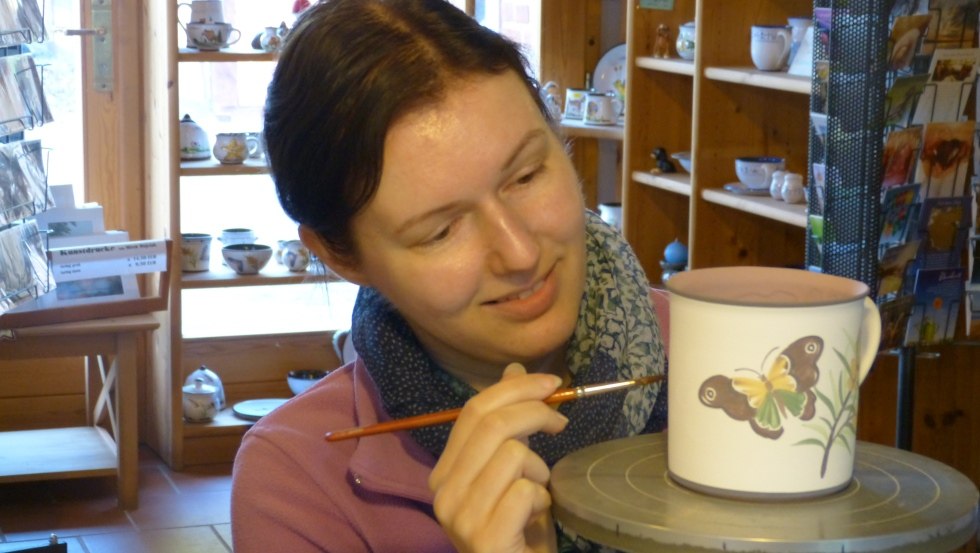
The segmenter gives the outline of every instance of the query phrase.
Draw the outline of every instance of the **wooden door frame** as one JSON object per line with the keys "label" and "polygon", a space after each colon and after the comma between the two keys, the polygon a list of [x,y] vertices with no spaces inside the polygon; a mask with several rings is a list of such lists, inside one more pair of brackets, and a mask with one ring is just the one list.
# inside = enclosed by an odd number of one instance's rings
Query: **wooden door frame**
{"label": "wooden door frame", "polygon": [[[126,230],[132,239],[146,238],[144,219],[144,207],[146,192],[143,175],[142,74],[142,42],[140,36],[144,0],[113,0],[112,8],[113,87],[109,93],[94,89],[93,38],[83,38],[82,63],[85,176],[84,197],[86,201],[97,202],[103,206],[106,228]],[[91,28],[91,0],[81,0],[82,28]]]}

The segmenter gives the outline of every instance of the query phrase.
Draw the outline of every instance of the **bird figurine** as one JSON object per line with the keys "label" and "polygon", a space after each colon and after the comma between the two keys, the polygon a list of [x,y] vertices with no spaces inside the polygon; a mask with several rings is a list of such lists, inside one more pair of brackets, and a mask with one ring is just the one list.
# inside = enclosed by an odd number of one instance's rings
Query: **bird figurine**
{"label": "bird figurine", "polygon": [[666,173],[675,173],[677,170],[673,163],[669,158],[665,149],[661,147],[657,147],[651,152],[651,156],[656,160],[657,166],[650,171],[655,174]]}

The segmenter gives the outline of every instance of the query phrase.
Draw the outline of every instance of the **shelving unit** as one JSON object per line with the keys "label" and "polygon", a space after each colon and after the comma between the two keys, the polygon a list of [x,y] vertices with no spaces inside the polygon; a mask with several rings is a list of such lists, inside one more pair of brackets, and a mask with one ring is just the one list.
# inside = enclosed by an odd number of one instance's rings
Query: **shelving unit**
{"label": "shelving unit", "polygon": [[[759,71],[751,67],[748,32],[754,23],[785,23],[789,16],[812,13],[812,3],[806,0],[774,1],[676,0],[670,10],[641,8],[639,0],[631,0],[627,12],[628,99],[623,176],[624,231],[654,284],[664,248],[676,238],[688,244],[691,268],[727,265],[803,265],[806,206],[781,203],[766,197],[739,196],[723,189],[724,184],[736,181],[734,162],[737,157],[759,155],[786,157],[788,170],[806,175],[810,79],[781,73]],[[682,23],[696,21],[695,60],[652,58],[657,27],[666,24],[673,38]],[[692,173],[655,174],[650,153],[658,146],[670,153],[692,151]]]}
{"label": "shelving unit", "polygon": [[[179,256],[174,256],[172,273],[182,277],[172,279],[170,310],[157,314],[161,329],[154,333],[147,378],[146,419],[142,437],[172,467],[179,470],[188,465],[232,461],[242,435],[253,423],[233,416],[230,406],[245,399],[291,396],[284,375],[291,369],[333,368],[338,362],[330,344],[332,317],[325,313],[318,319],[310,315],[308,307],[300,317],[291,317],[290,306],[276,303],[281,295],[293,300],[302,294],[291,292],[296,285],[334,286],[335,279],[310,272],[292,273],[272,260],[258,275],[239,276],[223,265],[218,239],[212,243],[210,271],[181,274]],[[148,229],[151,234],[171,237],[178,252],[182,225],[181,192],[191,186],[210,186],[220,178],[262,179],[269,171],[264,159],[250,159],[239,165],[222,165],[214,159],[188,162],[179,160],[181,64],[235,64],[274,63],[277,55],[251,49],[245,37],[231,47],[210,53],[182,47],[185,39],[177,21],[178,0],[146,0],[146,21],[166,22],[147,24],[144,48],[147,126],[146,164]],[[182,419],[182,388],[187,375],[204,363],[221,375],[228,406],[210,423],[185,423]],[[247,303],[234,299],[245,291],[255,297]],[[209,209],[209,213],[220,212],[220,204]],[[231,8],[226,1],[226,16]]]}

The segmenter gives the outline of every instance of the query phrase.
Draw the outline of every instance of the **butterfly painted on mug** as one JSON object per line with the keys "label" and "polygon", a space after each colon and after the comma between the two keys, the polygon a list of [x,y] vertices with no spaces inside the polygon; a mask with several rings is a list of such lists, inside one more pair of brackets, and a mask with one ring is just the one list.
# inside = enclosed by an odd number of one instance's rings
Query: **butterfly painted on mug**
{"label": "butterfly painted on mug", "polygon": [[750,371],[752,375],[729,377],[720,374],[709,377],[700,387],[699,398],[705,406],[722,409],[733,420],[748,421],[753,430],[760,436],[776,440],[783,434],[782,420],[791,415],[805,421],[813,418],[816,407],[816,397],[812,389],[819,379],[819,370],[817,363],[823,349],[823,340],[817,336],[808,336],[796,340],[780,353],[764,373],[748,369],[737,369],[737,371]]}

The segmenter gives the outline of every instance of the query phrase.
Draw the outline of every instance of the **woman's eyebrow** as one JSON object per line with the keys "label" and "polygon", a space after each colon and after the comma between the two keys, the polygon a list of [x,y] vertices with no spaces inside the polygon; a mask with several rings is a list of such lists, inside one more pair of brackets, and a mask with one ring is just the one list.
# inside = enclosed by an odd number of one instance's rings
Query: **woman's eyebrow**
{"label": "woman's eyebrow", "polygon": [[504,172],[511,168],[519,156],[527,147],[531,143],[546,137],[546,131],[542,129],[533,129],[526,134],[515,147],[511,154],[501,167],[501,171]]}

